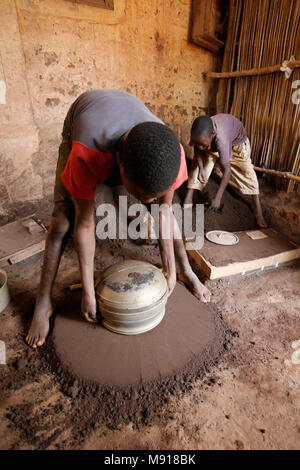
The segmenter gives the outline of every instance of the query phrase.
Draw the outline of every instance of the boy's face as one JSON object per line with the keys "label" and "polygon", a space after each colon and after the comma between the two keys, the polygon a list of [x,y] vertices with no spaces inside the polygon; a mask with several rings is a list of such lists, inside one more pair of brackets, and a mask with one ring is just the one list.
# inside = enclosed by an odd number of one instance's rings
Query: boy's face
{"label": "boy's face", "polygon": [[213,132],[210,136],[207,135],[203,136],[199,136],[191,135],[190,144],[191,146],[195,146],[198,150],[202,151],[209,150],[211,146],[212,141],[215,135]]}
{"label": "boy's face", "polygon": [[130,180],[125,173],[123,164],[120,161],[118,157],[118,161],[120,170],[120,176],[123,184],[127,191],[133,196],[140,201],[145,204],[153,202],[156,199],[161,197],[165,195],[168,191],[160,192],[158,193],[148,194],[138,185]]}

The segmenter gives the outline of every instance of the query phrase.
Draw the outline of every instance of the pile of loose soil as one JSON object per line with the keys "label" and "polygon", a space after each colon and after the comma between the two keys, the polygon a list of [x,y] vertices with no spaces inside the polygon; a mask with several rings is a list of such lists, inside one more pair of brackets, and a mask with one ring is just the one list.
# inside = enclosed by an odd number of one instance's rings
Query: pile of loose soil
{"label": "pile of loose soil", "polygon": [[204,226],[205,232],[212,230],[221,230],[233,232],[237,231],[248,230],[257,228],[257,226],[255,218],[251,208],[251,200],[249,197],[242,199],[239,195],[229,188],[224,193],[221,208],[218,212],[214,212],[208,209],[207,207],[215,195],[218,189],[218,183],[211,177],[205,189],[201,195],[197,194],[195,199],[199,203],[205,203],[206,207],[205,206]]}
{"label": "pile of loose soil", "polygon": [[[187,366],[177,373],[159,380],[146,383],[139,383],[134,386],[118,387],[98,384],[94,382],[80,379],[73,374],[64,366],[56,355],[51,337],[42,349],[34,351],[30,349],[13,363],[9,365],[9,373],[2,381],[0,387],[1,393],[11,393],[24,387],[29,388],[35,383],[45,383],[45,393],[48,393],[49,373],[53,390],[61,391],[65,396],[55,395],[60,397],[55,406],[47,405],[41,407],[41,397],[23,404],[13,404],[7,407],[6,417],[19,434],[21,440],[27,442],[29,446],[40,449],[47,448],[69,429],[72,434],[72,448],[77,446],[92,432],[97,428],[104,425],[111,429],[120,429],[127,424],[138,430],[143,425],[149,425],[154,419],[159,417],[167,405],[173,397],[181,397],[187,392],[193,389],[193,385],[197,379],[202,379],[217,362],[225,350],[229,348],[231,331],[226,331],[218,352],[215,348],[211,356],[209,348],[205,353],[205,359],[191,361]],[[60,438],[57,448],[64,448],[64,440]],[[220,328],[224,329],[221,320]]]}
{"label": "pile of loose soil", "polygon": [[[49,430],[55,415],[63,417],[62,429],[76,429],[73,438],[75,447],[94,430],[104,424],[111,429],[118,429],[129,424],[138,430],[141,425],[149,425],[155,417],[159,417],[163,408],[173,396],[179,397],[191,390],[196,380],[202,378],[218,361],[225,350],[229,348],[231,331],[225,329],[222,318],[214,309],[210,307],[211,317],[210,321],[214,326],[213,342],[209,344],[202,344],[201,355],[197,354],[196,336],[194,333],[191,349],[186,356],[187,362],[179,369],[169,374],[161,368],[157,368],[159,375],[155,380],[141,381],[130,384],[126,377],[126,370],[122,372],[126,382],[117,386],[112,383],[99,383],[79,377],[61,359],[57,353],[55,330],[43,348],[36,350],[28,349],[26,353],[10,366],[10,374],[1,382],[0,390],[12,391],[41,380],[44,375],[51,373],[52,380],[67,397],[67,401],[62,400],[54,407],[45,408],[43,413],[35,411],[34,402],[9,406],[6,416],[28,444],[40,449],[47,448],[63,431],[55,426],[49,436]],[[152,350],[149,342],[150,353],[159,360],[168,349],[168,343],[162,341],[159,351],[155,350],[156,343]],[[104,361],[108,361],[113,350],[116,346],[116,340],[105,354]],[[182,318],[178,326],[181,332],[186,312],[182,311]],[[58,305],[58,312],[63,311],[66,303]],[[88,325],[82,321],[83,325],[95,330],[98,326]],[[77,349],[82,348],[82,344],[77,342]],[[201,331],[199,331],[199,341],[201,346]],[[178,347],[182,351],[182,340]],[[120,363],[125,367],[120,355]],[[70,340],[66,335],[64,341]],[[207,319],[200,324],[205,325]],[[114,353],[114,359],[118,359]],[[46,432],[47,438],[43,437]]]}
{"label": "pile of loose soil", "polygon": [[[64,392],[73,399],[88,403],[88,415],[90,422],[87,427],[103,422],[114,429],[130,422],[137,427],[141,424],[149,424],[172,395],[181,395],[192,388],[193,383],[204,375],[216,362],[228,344],[228,337],[221,318],[213,307],[199,303],[183,285],[178,285],[174,296],[167,305],[167,311],[163,322],[156,328],[150,332],[135,336],[125,336],[115,334],[98,325],[87,324],[82,318],[78,310],[78,302],[74,297],[67,305],[61,305],[56,317],[52,335],[43,351],[44,363],[54,373]],[[189,309],[186,307],[188,298]]]}

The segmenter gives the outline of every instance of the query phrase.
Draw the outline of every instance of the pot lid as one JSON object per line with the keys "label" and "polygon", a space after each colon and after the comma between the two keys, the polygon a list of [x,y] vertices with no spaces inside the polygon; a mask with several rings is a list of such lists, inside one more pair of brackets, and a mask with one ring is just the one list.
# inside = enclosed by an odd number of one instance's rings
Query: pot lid
{"label": "pot lid", "polygon": [[217,244],[222,245],[234,245],[238,243],[239,239],[237,235],[233,233],[225,231],[219,230],[215,230],[206,233],[206,238],[210,241]]}
{"label": "pot lid", "polygon": [[114,264],[101,273],[101,278],[96,290],[99,302],[103,303],[113,308],[121,311],[141,308],[146,307],[160,300],[166,293],[168,288],[166,278],[159,269],[147,262],[132,260],[128,260]]}

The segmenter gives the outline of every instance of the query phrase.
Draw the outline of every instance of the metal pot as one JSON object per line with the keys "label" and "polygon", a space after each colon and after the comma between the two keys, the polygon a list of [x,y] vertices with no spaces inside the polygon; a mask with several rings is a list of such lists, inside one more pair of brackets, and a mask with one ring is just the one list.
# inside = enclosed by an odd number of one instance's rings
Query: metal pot
{"label": "metal pot", "polygon": [[132,335],[143,333],[152,329],[158,325],[164,317],[165,311],[165,307],[168,295],[168,288],[166,279],[160,270],[151,264],[143,261],[128,260],[113,265],[105,270],[102,274],[96,290],[99,308],[101,313],[103,326],[108,329],[119,334]]}
{"label": "metal pot", "polygon": [[10,301],[10,297],[7,282],[7,276],[6,272],[0,269],[0,313],[6,308]]}

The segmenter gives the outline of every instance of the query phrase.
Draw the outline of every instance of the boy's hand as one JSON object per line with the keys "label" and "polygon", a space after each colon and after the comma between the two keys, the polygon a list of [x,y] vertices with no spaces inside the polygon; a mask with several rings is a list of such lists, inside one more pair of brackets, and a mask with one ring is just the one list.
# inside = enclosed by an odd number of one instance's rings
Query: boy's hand
{"label": "boy's hand", "polygon": [[212,201],[209,208],[210,210],[215,211],[215,212],[220,210],[221,206],[221,199],[220,199],[216,197],[212,200]]}
{"label": "boy's hand", "polygon": [[95,294],[96,293],[90,294],[83,292],[82,294],[81,309],[82,313],[87,321],[92,322],[96,322],[98,321],[97,316],[97,305],[96,301]]}

